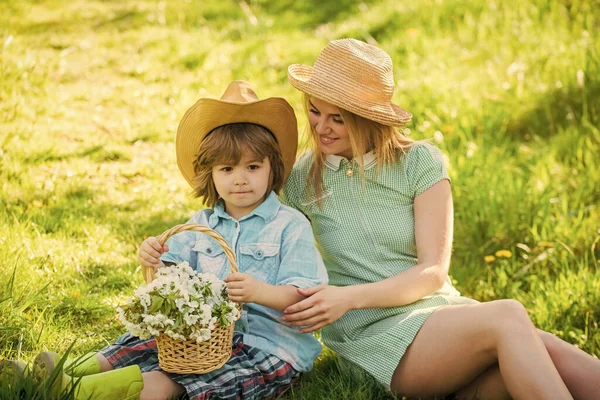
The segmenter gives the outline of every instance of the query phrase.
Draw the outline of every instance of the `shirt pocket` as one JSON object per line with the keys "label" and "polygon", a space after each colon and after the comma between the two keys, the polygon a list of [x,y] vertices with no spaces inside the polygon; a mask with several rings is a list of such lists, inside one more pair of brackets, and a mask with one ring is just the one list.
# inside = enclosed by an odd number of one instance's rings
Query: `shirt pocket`
{"label": "shirt pocket", "polygon": [[198,240],[192,250],[197,252],[198,256],[197,266],[197,270],[203,273],[211,273],[222,279],[229,274],[228,270],[224,272],[224,276],[221,276],[223,272],[223,269],[226,263],[226,256],[220,245],[213,241],[207,240]]}
{"label": "shirt pocket", "polygon": [[318,198],[311,198],[301,204],[301,208],[309,219],[311,223],[313,231],[316,236],[322,235],[326,233],[333,232],[341,228],[341,220],[339,217],[339,213],[334,199],[334,195],[332,191],[322,192],[322,195]]}
{"label": "shirt pocket", "polygon": [[268,243],[251,243],[240,245],[240,259],[238,264],[240,267],[240,272],[244,272],[249,274],[256,279],[267,283],[274,284],[278,270],[279,262],[280,245]]}

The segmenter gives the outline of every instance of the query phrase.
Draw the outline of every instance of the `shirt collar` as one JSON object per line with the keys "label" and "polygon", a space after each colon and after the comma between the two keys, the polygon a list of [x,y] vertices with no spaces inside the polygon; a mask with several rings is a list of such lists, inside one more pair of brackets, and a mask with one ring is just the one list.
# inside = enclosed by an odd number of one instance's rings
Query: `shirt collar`
{"label": "shirt collar", "polygon": [[[340,168],[341,160],[347,160],[346,158],[341,156],[330,154],[325,157],[325,163],[328,167],[334,171],[336,171]],[[373,151],[369,151],[369,152],[363,155],[363,163],[365,170],[372,168],[375,164],[376,157]],[[359,157],[354,157],[353,161],[354,160]]]}
{"label": "shirt collar", "polygon": [[[281,204],[276,194],[272,191],[262,203],[250,213],[242,218],[240,221],[248,219],[255,215],[261,217],[266,223],[273,219],[277,214]],[[214,211],[209,220],[209,225],[213,228],[217,225],[219,218],[224,219],[233,219],[225,210],[224,204],[223,200],[219,200],[215,206]]]}

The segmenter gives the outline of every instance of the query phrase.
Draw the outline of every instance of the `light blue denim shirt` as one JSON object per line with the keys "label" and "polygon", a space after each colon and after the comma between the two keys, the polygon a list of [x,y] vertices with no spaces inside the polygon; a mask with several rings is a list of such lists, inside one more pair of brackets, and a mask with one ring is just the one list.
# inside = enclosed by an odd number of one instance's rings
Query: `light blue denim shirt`
{"label": "light blue denim shirt", "polygon": [[[327,275],[322,259],[315,246],[311,226],[306,217],[296,210],[281,204],[273,191],[265,201],[249,214],[237,221],[226,213],[221,201],[212,209],[205,209],[196,213],[188,222],[206,225],[222,235],[235,253],[239,271],[247,273],[256,279],[274,285],[290,285],[303,288],[327,283]],[[281,312],[253,303],[245,303],[242,314],[235,326],[235,331],[243,334],[245,344],[257,347],[289,363],[298,371],[303,372],[311,369],[315,358],[320,354],[321,344],[313,335],[300,333],[299,328],[289,327],[280,323]],[[200,232],[185,231],[174,235],[166,241],[170,251],[161,256],[162,261],[179,262],[186,261],[199,272],[211,272],[223,280],[230,272],[230,267],[222,248],[215,240]]]}

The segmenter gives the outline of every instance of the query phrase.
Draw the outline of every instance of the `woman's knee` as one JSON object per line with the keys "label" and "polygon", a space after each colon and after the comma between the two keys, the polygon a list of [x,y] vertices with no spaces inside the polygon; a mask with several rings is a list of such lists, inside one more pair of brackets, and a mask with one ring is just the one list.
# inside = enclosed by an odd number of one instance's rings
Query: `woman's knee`
{"label": "woman's knee", "polygon": [[520,302],[510,299],[504,299],[487,303],[489,310],[489,319],[494,333],[502,335],[508,332],[515,334],[525,330],[530,331],[533,329],[533,325],[525,308]]}

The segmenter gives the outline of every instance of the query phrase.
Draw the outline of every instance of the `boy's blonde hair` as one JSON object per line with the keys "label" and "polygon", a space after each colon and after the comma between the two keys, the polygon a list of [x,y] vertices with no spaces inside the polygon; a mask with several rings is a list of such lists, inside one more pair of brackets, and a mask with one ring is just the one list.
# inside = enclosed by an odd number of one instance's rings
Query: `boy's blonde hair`
{"label": "boy's blonde hair", "polygon": [[265,157],[269,159],[271,171],[269,185],[265,194],[265,200],[272,190],[278,193],[284,184],[284,165],[279,145],[270,131],[262,126],[250,123],[236,123],[216,127],[203,140],[193,163],[195,175],[194,184],[194,197],[203,197],[206,205],[214,208],[219,198],[212,176],[212,170],[213,166],[222,164],[237,165],[245,154],[262,161]]}
{"label": "boy's blonde hair", "polygon": [[[378,162],[377,167],[377,173],[382,166],[394,162],[400,153],[407,153],[414,141],[401,133],[395,127],[384,125],[357,115],[340,108],[340,114],[348,133],[352,151],[354,156],[363,155],[372,149]],[[311,133],[313,152],[313,157],[306,184],[306,196],[314,195],[316,199],[322,198],[323,188],[322,174],[324,163],[324,155],[319,149],[319,142],[318,135],[308,123],[307,128]],[[311,107],[309,94],[303,93],[303,104],[307,116]],[[363,158],[358,156],[357,161],[359,165],[359,175],[365,183]]]}

